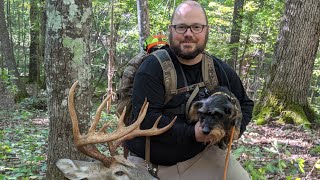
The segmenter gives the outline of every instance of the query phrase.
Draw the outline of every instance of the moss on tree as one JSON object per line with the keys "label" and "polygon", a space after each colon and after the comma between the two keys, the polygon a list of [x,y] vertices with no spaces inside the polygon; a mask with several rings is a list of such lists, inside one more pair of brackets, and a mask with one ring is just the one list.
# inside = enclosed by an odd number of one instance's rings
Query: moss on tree
{"label": "moss on tree", "polygon": [[272,95],[268,95],[263,99],[266,99],[255,106],[253,114],[253,118],[259,126],[260,125],[266,124],[270,121],[276,121],[280,123],[288,123],[298,125],[302,125],[305,127],[310,127],[310,119],[315,116],[313,115],[312,114],[310,108],[300,105],[292,103],[285,103],[283,99],[277,97]]}

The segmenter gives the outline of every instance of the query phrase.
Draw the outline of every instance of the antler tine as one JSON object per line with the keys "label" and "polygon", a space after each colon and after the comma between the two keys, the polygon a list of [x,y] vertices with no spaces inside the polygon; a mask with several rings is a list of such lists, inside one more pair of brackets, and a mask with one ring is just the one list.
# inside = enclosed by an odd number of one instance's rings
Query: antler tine
{"label": "antler tine", "polygon": [[[126,109],[124,109],[119,119],[119,124],[116,130],[110,133],[106,133],[105,130],[108,126],[106,123],[98,132],[95,131],[98,124],[100,120],[102,110],[106,104],[110,97],[109,95],[101,104],[97,110],[95,117],[91,126],[87,134],[81,136],[78,125],[78,121],[74,105],[74,99],[75,89],[78,84],[77,80],[70,89],[69,94],[68,101],[69,105],[68,106],[72,122],[73,129],[73,133],[75,146],[79,149],[85,149],[83,146],[91,144],[104,143],[108,142],[113,141],[122,137],[135,130],[140,124],[143,120],[146,114],[149,103],[145,101],[139,114],[139,117],[136,122],[129,126],[125,127],[124,121]],[[83,152],[85,155],[91,152]]]}
{"label": "antler tine", "polygon": [[88,132],[88,134],[94,134],[97,126],[99,122],[101,117],[101,113],[103,109],[109,100],[112,96],[113,95],[108,95],[107,98],[105,98],[98,108],[96,112],[96,114],[91,126]]}
{"label": "antler tine", "polygon": [[75,140],[79,138],[80,134],[78,125],[78,121],[77,116],[75,111],[74,102],[74,93],[75,89],[78,84],[78,81],[76,81],[72,86],[69,91],[68,102],[68,108],[70,115],[70,117],[72,121],[73,132],[73,136]]}
{"label": "antler tine", "polygon": [[114,149],[120,145],[123,141],[132,139],[133,138],[141,136],[153,136],[161,134],[165,132],[171,128],[175,122],[177,118],[176,115],[174,118],[168,125],[162,128],[159,128],[157,127],[160,120],[162,116],[160,116],[156,121],[151,129],[141,130],[140,127],[137,127],[135,130],[123,137],[114,141],[113,147]]}
{"label": "antler tine", "polygon": [[76,87],[78,83],[78,81],[76,81],[70,89],[69,96],[69,109],[73,126],[73,133],[76,140],[75,143],[78,146],[89,144],[105,143],[106,142],[121,138],[131,132],[138,127],[143,120],[146,113],[147,109],[149,103],[147,101],[144,105],[144,109],[141,113],[141,115],[135,123],[127,127],[125,127],[123,122],[125,115],[125,111],[123,111],[121,116],[119,120],[120,121],[120,125],[117,129],[116,131],[110,133],[100,132],[102,131],[96,132],[95,131],[96,127],[100,119],[101,112],[105,105],[108,98],[105,99],[99,107],[97,111],[97,114],[92,125],[91,126],[88,134],[80,137],[80,134],[78,126],[78,122],[76,114],[74,107],[74,92]]}
{"label": "antler tine", "polygon": [[86,155],[93,158],[98,160],[108,167],[110,166],[113,160],[113,158],[111,157],[107,157],[98,150],[95,145],[89,144],[85,145],[80,145],[79,140],[84,137],[82,136],[81,136],[78,125],[78,121],[74,105],[74,95],[75,89],[78,84],[78,81],[76,81],[72,86],[69,91],[68,102],[68,107],[70,115],[72,122],[73,131],[74,143],[77,149]]}
{"label": "antler tine", "polygon": [[[102,110],[106,104],[110,97],[109,95],[101,104],[97,110],[95,117],[91,126],[87,134],[81,136],[78,125],[78,121],[74,105],[74,95],[75,89],[78,84],[77,80],[70,89],[68,99],[68,106],[72,122],[74,141],[74,143],[78,150],[87,155],[102,162],[106,167],[109,167],[113,161],[113,157],[107,157],[98,150],[95,144],[100,143],[108,143],[111,154],[114,150],[122,141],[133,138],[139,136],[151,136],[160,134],[168,130],[172,126],[176,119],[175,117],[170,124],[162,128],[156,128],[161,118],[160,116],[154,125],[151,129],[145,130],[141,130],[139,126],[144,119],[145,115],[146,115],[149,104],[146,99],[139,113],[139,115],[135,123],[125,128],[124,120],[126,108],[125,107],[119,119],[117,130],[110,133],[106,133],[105,131],[109,124],[102,125],[104,126],[97,132],[95,131],[98,124],[100,120]],[[113,145],[112,141],[117,142]]]}
{"label": "antler tine", "polygon": [[110,154],[114,155],[115,153],[116,155],[116,148],[120,145],[123,140],[121,140],[124,137],[136,130],[140,125],[142,121],[143,121],[147,111],[149,104],[145,98],[145,100],[139,112],[139,114],[136,121],[134,123],[127,127],[123,127],[126,125],[123,123],[124,119],[124,114],[126,110],[126,108],[125,107],[119,119],[118,127],[122,127],[120,128],[119,128],[114,132],[116,133],[119,131],[129,129],[131,130],[126,132],[130,132],[125,135],[119,138],[120,140],[116,140],[113,142],[109,141],[108,143]]}
{"label": "antler tine", "polygon": [[[123,127],[120,129],[126,129],[130,128],[130,133],[139,127],[142,121],[143,121],[147,111],[149,105],[149,101],[148,103],[146,98],[139,112],[139,114],[136,121],[134,123],[127,127],[124,127],[125,125],[123,121],[124,121],[124,114],[126,110],[126,106],[124,109],[121,114],[120,119],[119,117],[118,127]],[[114,142],[109,141],[108,144],[110,153],[113,155],[116,154],[116,149],[120,144],[122,141],[115,140]],[[127,134],[122,137],[119,138],[121,139],[127,135]],[[120,131],[118,128],[116,132],[119,130]]]}

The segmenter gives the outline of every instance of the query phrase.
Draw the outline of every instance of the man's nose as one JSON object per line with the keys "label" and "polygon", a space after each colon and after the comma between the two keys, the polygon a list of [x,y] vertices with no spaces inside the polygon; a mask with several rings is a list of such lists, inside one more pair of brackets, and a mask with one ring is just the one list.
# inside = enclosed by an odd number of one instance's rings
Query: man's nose
{"label": "man's nose", "polygon": [[185,31],[184,36],[192,36],[193,34],[192,30],[190,29],[192,28],[187,28],[186,33]]}

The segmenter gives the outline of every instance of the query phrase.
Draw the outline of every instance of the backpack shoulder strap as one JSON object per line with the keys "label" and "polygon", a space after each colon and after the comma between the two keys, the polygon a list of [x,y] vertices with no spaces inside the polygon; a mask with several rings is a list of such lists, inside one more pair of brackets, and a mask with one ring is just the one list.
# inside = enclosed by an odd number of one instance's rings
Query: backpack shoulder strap
{"label": "backpack shoulder strap", "polygon": [[173,62],[172,61],[169,54],[168,53],[165,49],[161,49],[156,51],[155,51],[152,53],[158,60],[162,68],[163,72],[164,83],[165,89],[165,104],[175,95],[177,94],[177,77]]}
{"label": "backpack shoulder strap", "polygon": [[204,60],[202,64],[202,74],[203,80],[209,92],[212,92],[214,88],[218,86],[219,84],[215,70],[214,64],[213,60],[211,56],[205,52],[204,53]]}

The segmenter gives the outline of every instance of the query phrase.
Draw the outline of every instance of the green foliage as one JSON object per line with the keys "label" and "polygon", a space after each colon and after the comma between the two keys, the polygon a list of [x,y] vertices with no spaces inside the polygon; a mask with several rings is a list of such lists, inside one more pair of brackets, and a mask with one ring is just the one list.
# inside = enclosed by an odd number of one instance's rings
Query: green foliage
{"label": "green foliage", "polygon": [[47,106],[47,101],[46,97],[40,96],[36,98],[34,97],[25,98],[22,102],[21,100],[20,104],[21,108],[32,110],[36,110],[34,111],[41,110],[46,110]]}
{"label": "green foliage", "polygon": [[16,86],[17,85],[15,85],[11,83],[12,81],[15,77],[11,77],[9,74],[8,70],[6,69],[0,69],[0,81],[2,81],[2,82],[11,93],[16,94],[18,90]]}
{"label": "green foliage", "polygon": [[[318,118],[316,118],[316,122],[320,124],[320,56],[318,52],[318,56],[315,60],[315,62],[313,72],[310,89],[310,102],[311,106],[314,110],[315,112],[318,116]],[[317,51],[319,52],[319,50]]]}
{"label": "green foliage", "polygon": [[[46,96],[38,98],[27,98],[19,105],[21,110],[13,112],[0,111],[0,123],[5,125],[0,127],[0,172],[0,179],[37,179],[46,168],[44,159],[47,145],[46,140],[48,132],[48,125],[37,127],[31,122],[31,117],[43,112],[37,109],[45,109]],[[280,18],[284,9],[285,0],[245,0],[241,33],[239,47],[239,58],[244,57],[244,63],[248,69],[248,74],[245,79],[249,86],[255,83],[259,85],[258,93],[264,80],[268,73],[268,69],[272,61],[272,57],[280,23]],[[271,147],[249,149],[245,147],[241,147],[234,151],[239,156],[243,154],[252,155],[253,159],[244,162],[245,167],[255,179],[267,179],[265,175],[278,172],[282,173],[290,169],[291,175],[286,174],[286,179],[294,179],[299,177],[299,173],[304,173],[304,166],[306,162],[302,159],[290,160],[284,159],[284,155],[291,153],[285,147],[276,143]],[[108,62],[110,27],[110,17],[111,4],[109,0],[92,0],[93,19],[92,24],[92,60],[91,64],[94,82],[98,88],[97,93],[102,95],[106,85],[106,74],[103,70],[107,67]],[[139,51],[139,38],[136,1],[130,0],[124,0],[114,3],[114,18],[116,38],[116,70],[123,65]],[[229,44],[234,0],[218,0],[212,1],[200,0],[207,12],[210,29],[207,51],[225,60],[229,58]],[[27,75],[29,62],[30,27],[29,18],[30,1],[9,0],[4,2],[8,22],[10,22],[9,30],[14,44],[14,51],[17,61],[17,65],[21,75]],[[171,15],[177,4],[184,0],[170,1],[166,2],[162,0],[149,0],[149,10],[151,35],[160,32],[167,33]],[[310,90],[310,99],[311,105],[319,117],[315,119],[320,123],[320,60],[319,52],[314,65],[313,75]],[[275,112],[269,108],[259,109],[259,106],[254,107],[261,112],[257,116],[258,122],[262,124],[274,115],[279,116],[284,108],[274,99],[269,103],[275,107]],[[10,91],[16,93],[18,89],[10,83],[11,80],[6,69],[1,69],[0,72],[2,80]],[[115,116],[102,113],[102,123],[110,119],[115,123]],[[257,167],[256,162],[263,158],[269,156],[275,159],[267,159],[263,167]],[[296,115],[284,110],[282,114],[286,115],[284,121],[292,120]],[[320,148],[317,146],[309,150],[311,154],[319,154]],[[320,162],[315,163],[315,168],[320,169]],[[115,83],[120,75],[115,77]],[[294,112],[300,112],[299,108]],[[248,44],[245,43],[248,37]],[[111,108],[112,113],[116,112]],[[311,100],[312,91],[313,95]]]}
{"label": "green foliage", "polygon": [[[248,148],[244,146],[241,146],[234,150],[233,153],[237,159],[242,155],[246,154],[244,155],[251,157],[250,160],[243,161],[243,167],[247,170],[254,180],[265,180],[270,178],[270,174],[278,177],[284,177],[287,179],[296,179],[300,177],[304,177],[305,173],[304,167],[306,163],[304,159],[300,158],[295,159],[287,158],[291,156],[291,152],[287,149],[287,145],[280,144],[276,141],[271,143],[271,147],[262,147],[262,149],[258,147],[254,148]],[[257,163],[264,165],[257,167]]]}
{"label": "green foliage", "polygon": [[310,154],[314,154],[320,156],[320,145],[319,145],[317,146],[316,146],[310,149]]}
{"label": "green foliage", "polygon": [[39,179],[41,176],[41,172],[44,172],[46,168],[45,162],[47,142],[48,127],[46,126],[38,127],[31,121],[31,117],[35,116],[38,112],[37,113],[24,110],[17,110],[16,112],[10,113],[2,111],[0,112],[1,116],[1,122],[6,124],[5,127],[0,127],[0,137],[3,141],[0,141],[0,170],[2,175],[0,179]]}

